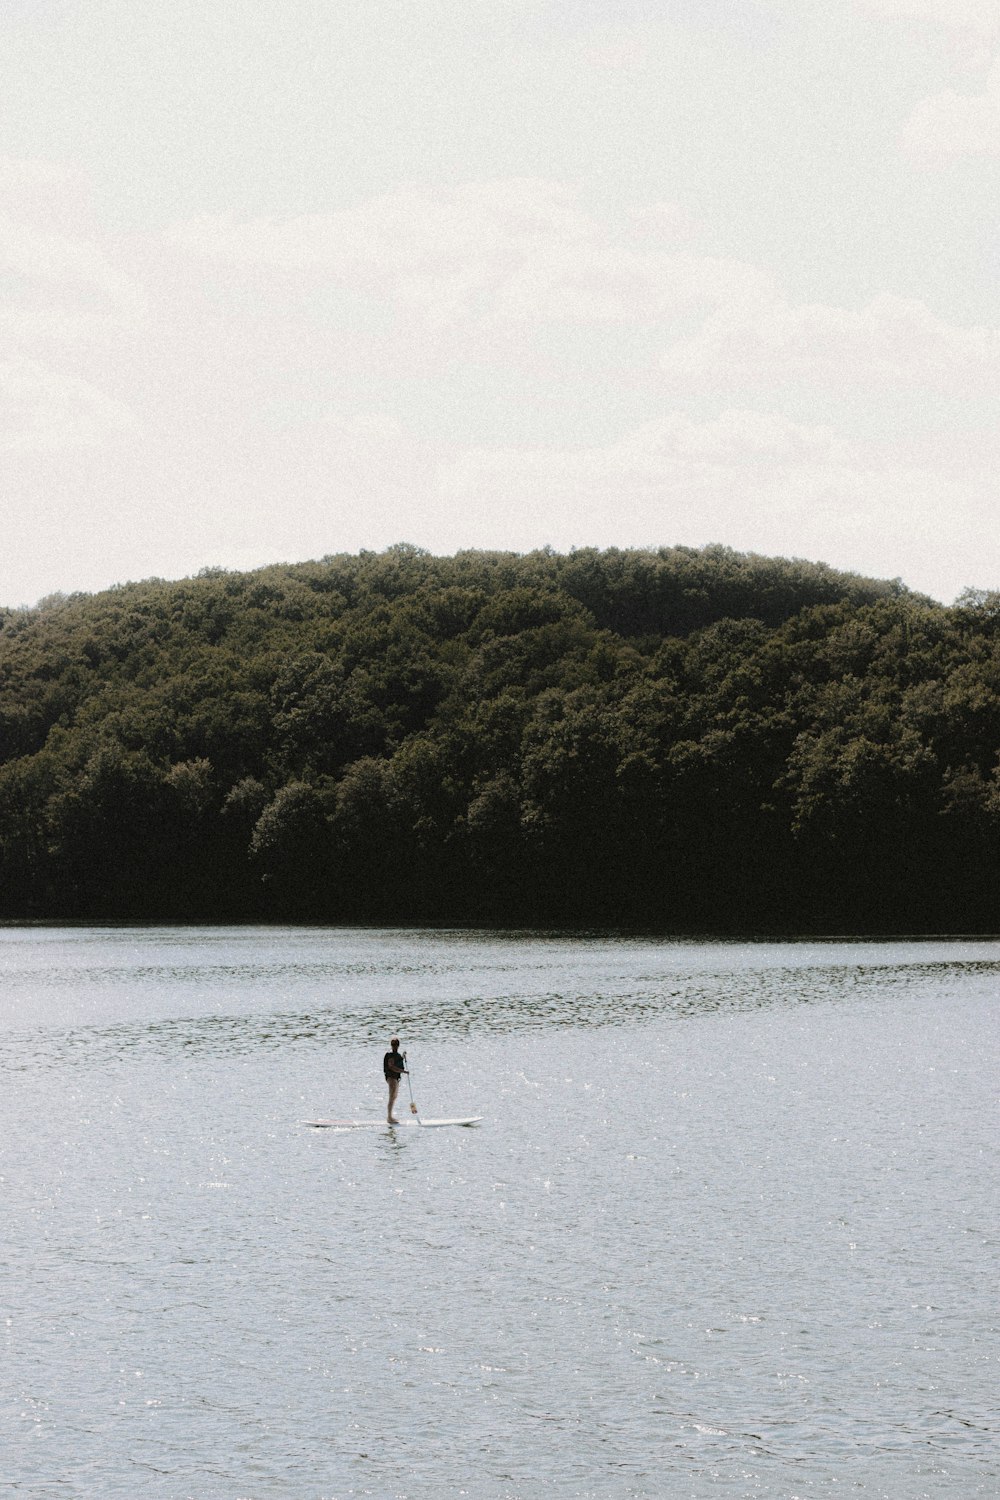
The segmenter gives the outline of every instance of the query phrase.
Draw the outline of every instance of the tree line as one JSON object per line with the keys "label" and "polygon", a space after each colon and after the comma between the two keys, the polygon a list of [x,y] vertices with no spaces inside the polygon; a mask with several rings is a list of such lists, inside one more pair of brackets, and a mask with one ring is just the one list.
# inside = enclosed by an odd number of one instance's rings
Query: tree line
{"label": "tree line", "polygon": [[459,554],[445,559],[403,546],[244,573],[212,569],[178,583],[147,579],[93,595],[51,596],[34,609],[0,610],[0,917],[26,918],[631,925],[669,931],[762,932],[996,931],[1000,818],[1000,595],[970,591],[948,608],[888,582],[839,573],[820,564],[739,554],[727,548]]}

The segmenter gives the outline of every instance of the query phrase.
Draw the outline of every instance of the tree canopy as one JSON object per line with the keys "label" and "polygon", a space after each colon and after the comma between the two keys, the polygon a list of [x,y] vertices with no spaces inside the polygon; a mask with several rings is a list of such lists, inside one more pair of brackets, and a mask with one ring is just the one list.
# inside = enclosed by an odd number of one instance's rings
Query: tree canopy
{"label": "tree canopy", "polygon": [[726,548],[462,554],[444,559],[404,546],[243,573],[213,569],[181,582],[133,582],[96,595],[53,596],[31,610],[0,610],[0,914],[4,917],[633,924],[680,932],[995,930],[1000,787],[1000,596],[971,591],[949,609],[889,582],[842,574],[820,564],[740,554]]}

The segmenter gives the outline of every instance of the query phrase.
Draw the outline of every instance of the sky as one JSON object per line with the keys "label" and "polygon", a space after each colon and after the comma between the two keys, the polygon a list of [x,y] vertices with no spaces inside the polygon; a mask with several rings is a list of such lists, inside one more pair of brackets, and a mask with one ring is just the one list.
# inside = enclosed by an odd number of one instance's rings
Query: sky
{"label": "sky", "polygon": [[214,567],[244,569],[408,542],[430,550],[723,545],[890,578],[948,604],[966,587],[1000,588],[997,476],[1000,471],[1000,0],[280,0],[4,0],[0,35],[0,606]]}

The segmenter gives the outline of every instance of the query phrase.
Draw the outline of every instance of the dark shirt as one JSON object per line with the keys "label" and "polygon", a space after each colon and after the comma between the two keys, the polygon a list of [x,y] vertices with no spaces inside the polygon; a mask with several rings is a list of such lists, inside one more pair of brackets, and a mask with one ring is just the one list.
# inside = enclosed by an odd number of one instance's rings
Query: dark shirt
{"label": "dark shirt", "polygon": [[383,1064],[384,1074],[387,1080],[394,1078],[398,1080],[405,1070],[403,1055],[397,1050],[391,1050],[384,1055]]}

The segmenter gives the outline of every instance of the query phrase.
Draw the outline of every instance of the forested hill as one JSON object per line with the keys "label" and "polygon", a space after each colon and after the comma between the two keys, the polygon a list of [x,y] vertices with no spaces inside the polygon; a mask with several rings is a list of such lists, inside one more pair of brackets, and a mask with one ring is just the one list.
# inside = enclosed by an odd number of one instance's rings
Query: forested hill
{"label": "forested hill", "polygon": [[630,924],[680,931],[965,931],[999,929],[1000,598],[971,594],[949,609],[890,584],[836,573],[821,565],[740,555],[725,548],[514,554],[468,552],[442,559],[405,547],[241,574],[214,570],[176,584],[150,580],[91,596],[52,597],[35,610],[0,611],[0,916]]}

